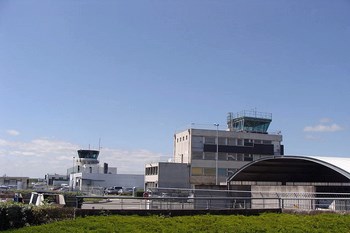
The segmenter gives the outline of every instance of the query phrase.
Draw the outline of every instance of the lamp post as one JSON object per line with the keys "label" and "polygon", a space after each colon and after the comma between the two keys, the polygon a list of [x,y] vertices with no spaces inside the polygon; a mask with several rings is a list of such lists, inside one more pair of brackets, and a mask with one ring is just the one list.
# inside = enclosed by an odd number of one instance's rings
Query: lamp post
{"label": "lamp post", "polygon": [[220,184],[218,182],[218,153],[219,143],[218,130],[219,124],[217,123],[213,125],[216,126],[216,161],[215,165],[216,171],[216,185]]}
{"label": "lamp post", "polygon": [[75,157],[73,157],[73,165],[72,172],[74,175],[74,171],[75,161]]}

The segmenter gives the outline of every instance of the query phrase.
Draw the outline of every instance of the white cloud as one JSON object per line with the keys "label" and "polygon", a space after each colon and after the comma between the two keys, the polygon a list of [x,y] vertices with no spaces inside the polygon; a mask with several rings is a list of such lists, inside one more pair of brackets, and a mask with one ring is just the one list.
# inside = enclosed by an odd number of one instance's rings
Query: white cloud
{"label": "white cloud", "polygon": [[306,135],[305,138],[306,140],[315,141],[322,141],[322,138],[314,136],[315,135]]}
{"label": "white cloud", "polygon": [[[73,157],[77,155],[77,150],[82,148],[80,146],[69,142],[56,140],[44,139],[36,139],[28,142],[18,141],[12,141],[0,139],[0,156],[1,172],[0,176],[4,174],[12,176],[44,177],[45,174],[50,173],[66,174],[66,169],[72,166]],[[108,163],[110,167],[117,167],[118,173],[143,174],[145,164],[148,163],[167,159],[171,157],[171,155],[164,156],[164,155],[145,150],[124,150],[109,148],[103,148],[100,154],[99,158],[101,166],[104,162]]]}
{"label": "white cloud", "polygon": [[10,129],[6,131],[7,134],[11,136],[18,136],[20,133],[18,131],[11,129]]}
{"label": "white cloud", "polygon": [[307,126],[304,128],[304,132],[335,132],[343,130],[344,129],[340,126],[336,124],[327,125],[323,124],[317,124],[319,125],[311,126]]}
{"label": "white cloud", "polygon": [[332,119],[328,118],[322,118],[321,120],[320,118],[320,123],[328,123],[332,122]]}

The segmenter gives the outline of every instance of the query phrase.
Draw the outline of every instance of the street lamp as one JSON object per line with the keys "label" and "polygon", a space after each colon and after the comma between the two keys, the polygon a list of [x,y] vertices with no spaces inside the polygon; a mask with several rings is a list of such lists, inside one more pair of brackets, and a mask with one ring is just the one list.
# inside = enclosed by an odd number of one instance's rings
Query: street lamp
{"label": "street lamp", "polygon": [[72,172],[74,175],[74,171],[75,161],[75,157],[73,157],[73,165]]}
{"label": "street lamp", "polygon": [[219,124],[217,123],[213,125],[216,126],[216,162],[215,166],[216,170],[216,185],[218,185],[218,159],[219,143],[218,130]]}

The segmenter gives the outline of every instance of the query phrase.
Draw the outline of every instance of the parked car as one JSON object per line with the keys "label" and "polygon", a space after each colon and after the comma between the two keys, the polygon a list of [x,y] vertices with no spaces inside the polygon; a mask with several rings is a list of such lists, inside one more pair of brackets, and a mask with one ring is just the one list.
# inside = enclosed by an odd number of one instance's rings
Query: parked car
{"label": "parked car", "polygon": [[119,190],[118,194],[123,195],[132,195],[133,193],[133,188],[123,188]]}
{"label": "parked car", "polygon": [[122,190],[122,187],[116,186],[112,186],[114,187],[109,187],[104,190],[104,194],[109,195],[115,194],[119,194],[119,191]]}
{"label": "parked car", "polygon": [[9,187],[5,185],[1,185],[0,187],[0,191],[5,190],[3,191],[10,189]]}

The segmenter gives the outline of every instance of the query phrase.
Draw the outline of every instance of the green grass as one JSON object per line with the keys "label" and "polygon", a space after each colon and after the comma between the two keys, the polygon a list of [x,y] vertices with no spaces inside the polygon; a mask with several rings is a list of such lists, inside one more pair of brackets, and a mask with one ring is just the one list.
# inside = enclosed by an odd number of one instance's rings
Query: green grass
{"label": "green grass", "polygon": [[149,233],[158,232],[191,232],[195,233],[202,232],[292,232],[334,232],[338,233],[345,232],[350,232],[350,215],[330,214],[304,215],[300,214],[263,214],[259,216],[223,215],[201,215],[176,217],[154,216],[105,216],[78,218],[74,220],[67,220],[39,226],[26,227],[16,230],[3,232],[46,232],[107,232],[145,232]]}

